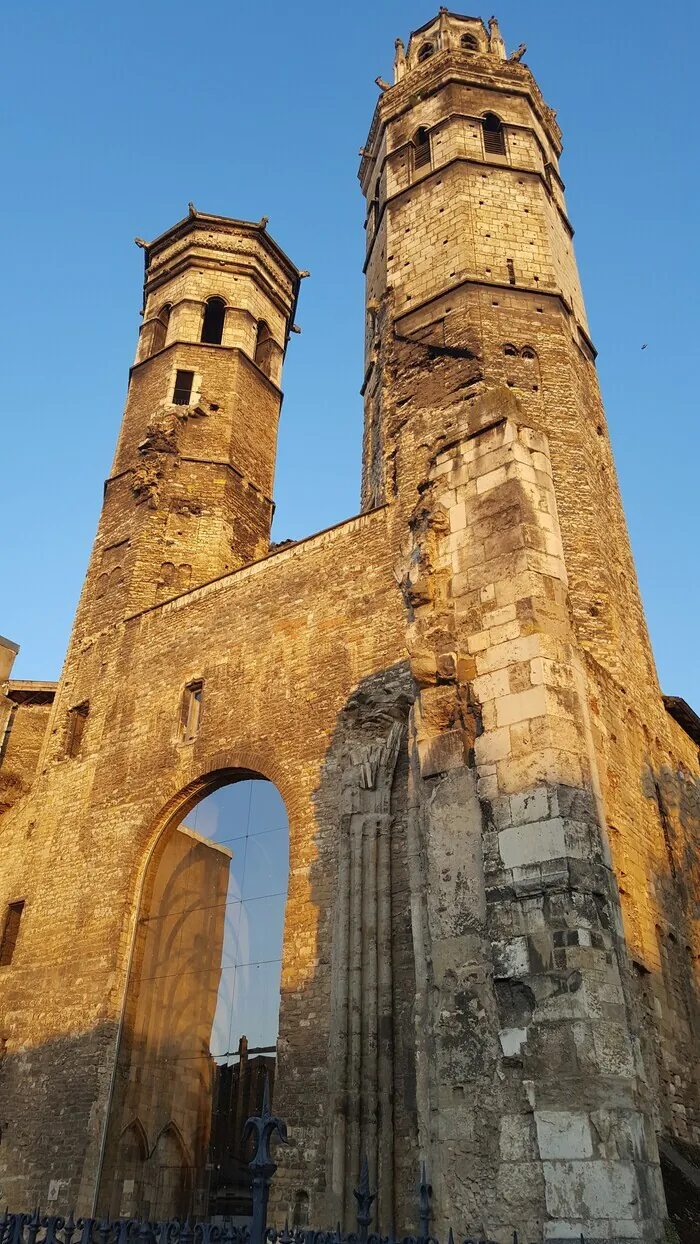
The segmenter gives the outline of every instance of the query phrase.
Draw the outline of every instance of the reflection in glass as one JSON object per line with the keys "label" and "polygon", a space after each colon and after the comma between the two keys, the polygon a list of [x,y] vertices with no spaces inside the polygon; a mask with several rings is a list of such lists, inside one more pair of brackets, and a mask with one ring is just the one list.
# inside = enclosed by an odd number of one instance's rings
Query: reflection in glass
{"label": "reflection in glass", "polygon": [[206,797],[177,825],[164,832],[148,868],[137,928],[100,1185],[99,1213],[159,1219],[182,1215],[247,1217],[250,1212],[249,1152],[240,1139],[246,1117],[259,1112],[266,1073],[273,1089],[278,1024],[282,947],[289,861],[288,821],[283,801],[273,784],[260,780],[229,784]]}

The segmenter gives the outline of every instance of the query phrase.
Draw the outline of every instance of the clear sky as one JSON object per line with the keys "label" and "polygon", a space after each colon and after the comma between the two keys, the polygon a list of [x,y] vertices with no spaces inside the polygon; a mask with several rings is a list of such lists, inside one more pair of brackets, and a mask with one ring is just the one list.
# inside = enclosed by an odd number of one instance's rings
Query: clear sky
{"label": "clear sky", "polygon": [[[431,18],[439,0],[354,0],[353,4],[234,0],[120,0],[116,2],[27,0],[5,7],[2,86],[4,290],[0,306],[4,352],[3,425],[0,447],[4,531],[0,632],[22,644],[14,674],[26,678],[58,678],[97,522],[104,478],[109,471],[139,324],[143,257],[132,238],[153,238],[185,214],[189,199],[201,210],[257,220],[267,214],[272,235],[311,279],[304,281],[298,314],[303,335],[293,337],[287,354],[276,488],[275,538],[301,537],[350,515],[359,509],[363,303],[363,212],[356,171],[377,95],[375,76],[391,77],[394,39]],[[526,59],[565,132],[562,171],[610,429],[645,604],[663,688],[700,708],[697,463],[700,438],[698,391],[698,169],[695,116],[700,4],[681,0],[668,10],[644,1],[501,0],[497,14],[509,50],[526,42]]]}

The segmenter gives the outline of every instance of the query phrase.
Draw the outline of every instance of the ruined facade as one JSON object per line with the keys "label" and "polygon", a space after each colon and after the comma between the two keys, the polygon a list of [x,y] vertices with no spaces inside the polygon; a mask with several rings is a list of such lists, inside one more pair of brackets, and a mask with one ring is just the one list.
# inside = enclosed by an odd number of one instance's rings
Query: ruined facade
{"label": "ruined facade", "polygon": [[[562,134],[521,55],[508,57],[497,25],[443,11],[396,51],[394,85],[382,87],[359,170],[367,207],[365,411],[361,513],[330,530],[275,550],[269,542],[281,372],[302,275],[260,225],[195,211],[146,247],[143,325],[99,527],[59,686],[6,683],[0,867],[0,1188],[13,1209],[53,1199],[82,1213],[143,1211],[132,1163],[153,1161],[157,1112],[172,1093],[181,1163],[200,1164],[213,1130],[189,1083],[157,1065],[146,1106],[114,1106],[123,1051],[137,1040],[143,1005],[144,921],[153,916],[155,861],[178,860],[184,819],[202,798],[229,783],[265,777],[279,789],[289,818],[289,861],[274,1101],[292,1140],[274,1184],[278,1211],[324,1224],[350,1218],[361,1154],[368,1154],[379,1228],[414,1226],[414,1183],[423,1160],[433,1187],[434,1223],[499,1240],[655,1240],[662,1237],[666,1209],[658,1154],[700,1148],[698,1061],[698,720],[683,702],[662,697],[645,624],[603,412],[559,170]],[[192,1077],[211,1094],[213,999],[204,994],[196,1015]],[[187,934],[216,982],[223,934],[215,916]],[[221,894],[227,858],[203,837],[196,885]],[[201,1212],[202,1206],[164,1178],[157,1212]]]}

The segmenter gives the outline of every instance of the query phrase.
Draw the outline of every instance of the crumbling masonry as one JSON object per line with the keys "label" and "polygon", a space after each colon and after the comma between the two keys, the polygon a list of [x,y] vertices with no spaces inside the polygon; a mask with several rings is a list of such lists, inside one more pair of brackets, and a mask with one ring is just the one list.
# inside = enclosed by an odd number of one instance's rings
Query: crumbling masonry
{"label": "crumbling masonry", "polygon": [[[301,1188],[314,1223],[348,1221],[361,1154],[368,1153],[380,1229],[411,1225],[421,1159],[433,1184],[434,1227],[522,1240],[658,1240],[666,1213],[658,1153],[700,1147],[698,1064],[698,720],[683,701],[662,698],[643,615],[596,375],[559,170],[561,131],[519,52],[508,58],[497,25],[445,11],[397,47],[394,85],[383,84],[359,171],[367,206],[365,417],[361,514],[325,532],[275,550],[269,542],[282,364],[302,277],[264,227],[195,211],[146,247],[143,322],[116,455],[62,677],[58,685],[6,682],[0,798],[0,905],[7,943],[0,972],[0,1198],[16,1210],[54,1199],[83,1213],[102,1208],[110,1097],[142,884],[151,854],[203,795],[224,783],[259,775],[276,783],[290,815],[290,852],[275,1100],[293,1139],[276,1180],[277,1210],[289,1213]],[[183,695],[196,699],[196,727],[183,725]]]}

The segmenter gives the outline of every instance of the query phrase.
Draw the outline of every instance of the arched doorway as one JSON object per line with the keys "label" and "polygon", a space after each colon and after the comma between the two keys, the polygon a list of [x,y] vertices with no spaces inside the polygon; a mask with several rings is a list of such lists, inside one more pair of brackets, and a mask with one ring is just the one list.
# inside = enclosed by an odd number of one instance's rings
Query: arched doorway
{"label": "arched doorway", "polygon": [[[247,779],[221,785],[168,825],[157,842],[145,873],[133,951],[98,1198],[99,1212],[117,1216],[173,1217],[226,1215],[244,1219],[250,1213],[249,1155],[240,1138],[246,1117],[259,1111],[266,1076],[274,1092],[282,951],[289,862],[288,818],[277,787],[263,779]],[[138,1120],[138,1146],[132,1121]]]}

